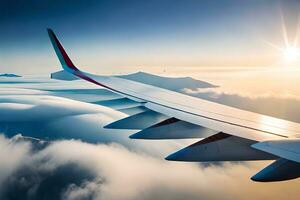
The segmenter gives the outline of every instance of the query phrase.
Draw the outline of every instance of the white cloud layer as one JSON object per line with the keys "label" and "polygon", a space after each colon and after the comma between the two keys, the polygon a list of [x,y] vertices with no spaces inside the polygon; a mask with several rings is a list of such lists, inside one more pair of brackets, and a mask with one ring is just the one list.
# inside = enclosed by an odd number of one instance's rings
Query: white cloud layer
{"label": "white cloud layer", "polygon": [[[203,166],[193,163],[168,162],[158,157],[151,156],[145,152],[139,152],[131,151],[120,145],[114,144],[90,144],[77,141],[58,141],[36,151],[32,151],[32,146],[39,145],[8,138],[0,137],[0,152],[2,162],[0,166],[0,177],[1,199],[19,199],[13,194],[22,191],[26,191],[20,199],[50,199],[57,196],[63,199],[77,200],[82,199],[108,200],[161,199],[246,199],[297,199],[300,194],[298,188],[299,180],[276,183],[255,183],[248,178],[267,163],[261,162],[214,165]],[[47,186],[47,190],[42,189]]]}

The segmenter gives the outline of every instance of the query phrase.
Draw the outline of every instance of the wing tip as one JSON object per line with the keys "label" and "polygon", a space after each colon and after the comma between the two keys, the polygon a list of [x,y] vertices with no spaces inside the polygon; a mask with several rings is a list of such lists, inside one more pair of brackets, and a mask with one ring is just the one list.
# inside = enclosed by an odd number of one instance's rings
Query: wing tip
{"label": "wing tip", "polygon": [[69,57],[64,48],[58,39],[54,32],[51,28],[47,28],[47,31],[51,42],[57,56],[60,62],[63,69],[71,73],[72,73],[75,71],[79,71],[75,66]]}
{"label": "wing tip", "polygon": [[49,34],[54,34],[53,30],[50,28],[48,28],[46,29]]}

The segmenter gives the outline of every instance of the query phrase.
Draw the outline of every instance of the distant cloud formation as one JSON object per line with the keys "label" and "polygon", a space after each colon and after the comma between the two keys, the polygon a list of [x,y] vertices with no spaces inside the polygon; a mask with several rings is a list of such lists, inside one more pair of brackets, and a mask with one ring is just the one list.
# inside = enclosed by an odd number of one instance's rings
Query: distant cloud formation
{"label": "distant cloud formation", "polygon": [[188,89],[184,89],[181,91],[182,93],[197,97],[211,101],[223,104],[242,109],[263,114],[296,122],[300,122],[300,100],[299,96],[288,94],[269,94],[269,93],[261,95],[253,95],[238,93],[232,93],[222,90],[222,88],[212,88],[204,89],[200,88],[195,90]]}
{"label": "distant cloud formation", "polygon": [[187,199],[275,199],[296,199],[299,195],[298,184],[299,180],[287,182],[264,184],[253,182],[248,178],[266,163],[244,163],[202,166],[194,163],[187,163],[167,162],[160,158],[151,156],[144,152],[131,151],[118,144],[100,144],[96,145],[84,143],[79,141],[59,141],[46,145],[36,142],[23,141],[17,138],[8,139],[0,136],[0,153],[2,162],[0,166],[0,199],[58,199],[79,200],[84,199],[107,200],[116,200],[123,199],[127,200],[142,199],[148,200],[153,199],[170,199],[174,200]]}

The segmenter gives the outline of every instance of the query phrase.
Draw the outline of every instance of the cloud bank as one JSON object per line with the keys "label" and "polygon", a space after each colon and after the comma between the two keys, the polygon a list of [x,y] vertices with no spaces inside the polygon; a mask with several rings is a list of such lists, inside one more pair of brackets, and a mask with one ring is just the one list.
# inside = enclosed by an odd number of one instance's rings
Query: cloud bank
{"label": "cloud bank", "polygon": [[267,93],[262,95],[253,95],[238,93],[231,93],[227,91],[222,90],[222,88],[204,89],[199,88],[195,90],[187,89],[183,89],[181,92],[185,94],[215,102],[227,105],[241,109],[267,115],[296,122],[300,122],[300,100],[299,96],[288,94],[289,93],[281,94],[282,93],[276,94],[272,93],[272,94]]}
{"label": "cloud bank", "polygon": [[49,144],[38,142],[25,141],[17,137],[9,139],[0,136],[1,161],[0,170],[0,199],[61,199],[76,200],[83,199],[108,200],[161,199],[248,199],[294,199],[299,196],[298,180],[286,182],[262,184],[250,181],[249,177],[267,163],[261,162],[239,163],[235,164],[229,163],[222,165],[210,165],[204,166],[193,163],[167,162],[160,158],[143,152],[130,150],[118,144],[90,144],[72,140],[66,141],[59,141]]}

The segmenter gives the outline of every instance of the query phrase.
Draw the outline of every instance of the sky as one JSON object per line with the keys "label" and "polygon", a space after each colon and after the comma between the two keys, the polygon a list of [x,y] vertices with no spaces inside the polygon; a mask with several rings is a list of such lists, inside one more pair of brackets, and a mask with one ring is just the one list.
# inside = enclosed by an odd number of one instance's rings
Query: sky
{"label": "sky", "polygon": [[53,28],[76,64],[89,71],[106,74],[126,73],[138,70],[143,71],[151,71],[153,67],[160,67],[175,66],[183,68],[189,66],[195,67],[220,66],[224,67],[243,66],[270,66],[282,64],[282,53],[277,49],[285,46],[284,33],[282,24],[286,24],[286,34],[291,43],[297,34],[297,30],[300,5],[299,1],[281,1],[259,0],[244,1],[232,0],[208,1],[189,0],[185,1],[175,0],[159,0],[143,1],[133,0],[125,1],[119,0],[103,1],[90,0],[86,1],[78,0],[53,1],[47,0],[42,1],[32,0],[27,1],[17,0],[2,0],[0,11],[0,72],[31,74],[49,73],[59,69],[59,64],[55,56],[46,33],[46,28]]}

